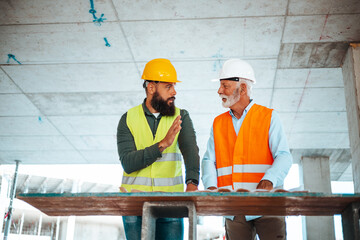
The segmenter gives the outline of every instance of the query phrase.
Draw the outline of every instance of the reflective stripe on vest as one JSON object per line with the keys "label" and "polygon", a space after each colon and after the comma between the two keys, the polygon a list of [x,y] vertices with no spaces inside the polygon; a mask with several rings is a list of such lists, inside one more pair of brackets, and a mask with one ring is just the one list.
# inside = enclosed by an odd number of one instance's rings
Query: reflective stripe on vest
{"label": "reflective stripe on vest", "polygon": [[[180,192],[184,190],[182,171],[182,157],[177,143],[178,135],[177,134],[172,145],[167,148],[163,151],[162,156],[149,166],[140,170],[127,174],[125,171],[123,172],[122,187],[126,188],[129,192],[133,189],[144,191],[155,191],[176,192]],[[175,116],[163,116],[160,121],[154,138],[151,130],[148,124],[142,105],[130,109],[127,114],[127,124],[134,138],[136,149],[139,150],[144,149],[162,140],[166,135],[174,120],[180,113],[180,109],[176,108]]]}
{"label": "reflective stripe on vest", "polygon": [[241,173],[245,173],[243,172],[250,173],[262,173],[264,172],[271,167],[271,165],[263,164],[245,164],[241,165],[237,164],[233,166],[218,168],[217,171],[218,176],[232,175],[232,170],[234,167],[234,172]]}
{"label": "reflective stripe on vest", "polygon": [[178,161],[182,162],[181,154],[177,153],[163,153],[161,158],[160,158],[156,160],[157,162],[168,161]]}
{"label": "reflective stripe on vest", "polygon": [[131,185],[136,185],[155,186],[163,186],[161,187],[167,186],[171,186],[181,184],[183,183],[182,176],[180,176],[173,178],[156,178],[136,177],[132,177],[124,176],[122,180],[123,185],[124,184]]}
{"label": "reflective stripe on vest", "polygon": [[232,186],[232,189],[243,188],[251,190],[255,189],[258,183],[262,178],[267,170],[271,167],[273,160],[269,145],[269,131],[271,120],[272,110],[262,106],[254,104],[250,109],[244,120],[237,136],[233,126],[232,118],[229,112],[222,114],[215,118],[213,126],[216,161],[216,165],[218,177],[218,187],[227,187]]}

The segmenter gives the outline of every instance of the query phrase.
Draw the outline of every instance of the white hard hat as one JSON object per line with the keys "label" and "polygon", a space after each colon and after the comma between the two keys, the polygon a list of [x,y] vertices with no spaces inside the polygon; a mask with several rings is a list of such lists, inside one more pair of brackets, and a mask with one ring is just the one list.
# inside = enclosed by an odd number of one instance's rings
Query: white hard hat
{"label": "white hard hat", "polygon": [[226,61],[225,61],[219,75],[219,80],[229,80],[238,81],[242,79],[248,80],[254,83],[255,85],[256,81],[254,71],[250,64],[240,59],[230,59]]}

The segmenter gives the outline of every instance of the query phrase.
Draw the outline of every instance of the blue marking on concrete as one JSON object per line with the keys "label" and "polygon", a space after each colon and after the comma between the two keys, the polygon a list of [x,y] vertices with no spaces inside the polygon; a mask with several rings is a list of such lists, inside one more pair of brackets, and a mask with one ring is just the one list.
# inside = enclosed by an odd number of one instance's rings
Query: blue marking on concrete
{"label": "blue marking on concrete", "polygon": [[96,14],[96,10],[94,9],[94,5],[93,0],[90,0],[90,4],[91,8],[89,11],[89,13],[91,13],[94,19],[93,21],[95,25],[100,26],[102,22],[105,22],[103,21],[107,19],[102,17],[105,15],[103,14],[101,14],[100,18],[96,17],[95,12]]}
{"label": "blue marking on concrete", "polygon": [[12,59],[18,63],[19,64],[20,64],[22,63],[18,61],[15,57],[16,56],[12,54],[8,54],[8,58],[7,63],[10,63],[10,59]]}
{"label": "blue marking on concrete", "polygon": [[106,42],[105,46],[110,47],[111,46],[108,41],[107,38],[104,38],[105,44]]}

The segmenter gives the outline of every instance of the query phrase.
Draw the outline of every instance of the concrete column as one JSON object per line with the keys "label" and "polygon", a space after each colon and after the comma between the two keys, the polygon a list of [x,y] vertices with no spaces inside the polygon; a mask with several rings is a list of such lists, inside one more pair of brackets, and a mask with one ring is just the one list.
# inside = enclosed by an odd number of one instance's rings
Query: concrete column
{"label": "concrete column", "polygon": [[75,227],[75,222],[76,216],[69,216],[68,218],[67,225],[66,240],[72,240],[74,239]]}
{"label": "concrete column", "polygon": [[[304,189],[308,190],[311,192],[316,192],[331,193],[331,187],[330,170],[329,157],[302,157],[301,163],[302,165],[302,173],[303,177]],[[334,220],[332,216],[306,216],[306,232],[307,240],[335,240],[334,224]]]}
{"label": "concrete column", "polygon": [[354,191],[359,194],[360,190],[360,109],[359,111],[360,105],[360,44],[351,44],[345,57],[342,68],[346,102],[347,116],[349,132],[350,145],[352,157],[352,169],[354,185]]}
{"label": "concrete column", "polygon": [[23,228],[24,220],[25,213],[23,212],[22,214],[21,221],[19,229],[18,235],[22,235]]}
{"label": "concrete column", "polygon": [[55,240],[59,240],[59,236],[60,224],[60,217],[57,217],[56,227],[56,231]]}
{"label": "concrete column", "polygon": [[41,235],[42,223],[42,216],[40,213],[39,219],[39,223],[37,236],[40,236]]}

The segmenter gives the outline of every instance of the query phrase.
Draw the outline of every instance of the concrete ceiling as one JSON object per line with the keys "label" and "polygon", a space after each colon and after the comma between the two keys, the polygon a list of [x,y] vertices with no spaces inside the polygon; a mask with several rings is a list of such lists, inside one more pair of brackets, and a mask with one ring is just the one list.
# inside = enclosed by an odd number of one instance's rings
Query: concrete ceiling
{"label": "concrete ceiling", "polygon": [[[121,115],[130,108],[141,103],[145,95],[140,77],[145,63],[154,58],[169,58],[177,70],[179,79],[184,81],[177,85],[177,106],[188,110],[195,126],[201,157],[205,151],[213,117],[225,111],[217,94],[218,83],[212,82],[224,61],[229,58],[241,58],[249,61],[255,69],[257,81],[253,94],[255,102],[276,109],[281,117],[294,156],[316,153],[331,155],[332,180],[351,180],[348,128],[341,65],[349,43],[360,41],[360,2],[356,0],[257,0],[229,1],[213,0],[134,1],[128,0],[47,1],[43,0],[0,0],[0,164],[13,163],[13,159],[20,159],[23,164],[48,164],[101,163],[108,164],[119,163],[116,142],[116,128]],[[91,2],[96,13],[90,14]]]}

